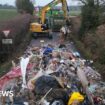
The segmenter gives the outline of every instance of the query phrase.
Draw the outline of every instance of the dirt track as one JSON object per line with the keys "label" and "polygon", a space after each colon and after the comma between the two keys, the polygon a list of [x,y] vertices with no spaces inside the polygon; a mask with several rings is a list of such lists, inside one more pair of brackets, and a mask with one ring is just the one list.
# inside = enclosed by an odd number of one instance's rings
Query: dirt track
{"label": "dirt track", "polygon": [[37,39],[32,39],[31,43],[30,41],[30,46],[39,46],[40,44],[40,40],[44,40],[46,44],[47,43],[51,43],[54,44],[52,43],[56,44],[54,43],[58,44],[59,38],[59,33],[53,33],[53,39],[51,40],[46,37],[39,36]]}

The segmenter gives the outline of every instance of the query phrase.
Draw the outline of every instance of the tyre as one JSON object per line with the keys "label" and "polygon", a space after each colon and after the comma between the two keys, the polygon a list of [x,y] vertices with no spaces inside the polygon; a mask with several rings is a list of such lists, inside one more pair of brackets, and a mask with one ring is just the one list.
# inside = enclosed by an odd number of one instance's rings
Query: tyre
{"label": "tyre", "polygon": [[34,38],[34,33],[31,33],[31,37]]}
{"label": "tyre", "polygon": [[38,36],[37,33],[34,33],[34,37],[36,40]]}
{"label": "tyre", "polygon": [[53,37],[51,33],[49,33],[48,36],[49,39],[53,39]]}
{"label": "tyre", "polygon": [[37,39],[38,35],[37,37],[37,33],[32,33],[32,38]]}

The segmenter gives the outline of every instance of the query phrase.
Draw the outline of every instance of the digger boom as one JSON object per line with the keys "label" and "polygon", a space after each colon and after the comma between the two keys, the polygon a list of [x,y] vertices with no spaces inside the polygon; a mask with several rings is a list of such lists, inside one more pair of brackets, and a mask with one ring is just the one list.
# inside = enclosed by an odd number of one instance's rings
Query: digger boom
{"label": "digger boom", "polygon": [[48,11],[55,6],[60,3],[62,4],[62,9],[64,13],[64,17],[67,17],[68,15],[68,10],[67,1],[65,0],[55,0],[51,2],[42,8],[41,13],[41,18],[40,16],[42,24],[46,23],[45,22],[45,17],[47,16],[45,16],[47,11]]}

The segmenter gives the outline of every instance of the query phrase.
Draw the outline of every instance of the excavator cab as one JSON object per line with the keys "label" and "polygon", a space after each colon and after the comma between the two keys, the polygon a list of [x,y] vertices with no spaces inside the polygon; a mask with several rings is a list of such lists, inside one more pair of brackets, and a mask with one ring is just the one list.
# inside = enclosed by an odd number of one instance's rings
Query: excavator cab
{"label": "excavator cab", "polygon": [[45,24],[40,23],[42,22],[36,23],[31,23],[30,31],[32,32],[32,36],[36,39],[38,36],[43,34],[44,35],[48,36],[49,39],[52,39],[52,32],[51,32],[49,27],[50,27],[48,22],[49,22],[46,18],[45,20]]}
{"label": "excavator cab", "polygon": [[45,20],[45,24],[42,25],[43,29],[43,31],[46,30],[50,29],[49,28],[49,21],[47,17]]}

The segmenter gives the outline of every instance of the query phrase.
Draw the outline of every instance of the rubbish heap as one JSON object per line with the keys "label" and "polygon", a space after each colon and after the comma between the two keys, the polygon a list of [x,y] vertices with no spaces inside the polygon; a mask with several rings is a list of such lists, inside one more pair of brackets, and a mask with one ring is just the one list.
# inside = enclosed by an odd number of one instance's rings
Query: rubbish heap
{"label": "rubbish heap", "polygon": [[[29,47],[24,54],[20,59],[20,63],[17,65],[20,65],[21,69],[21,75],[19,75],[10,81],[8,83],[5,88],[5,90],[12,90],[15,96],[11,97],[1,97],[1,101],[2,105],[105,105],[105,84],[101,79],[101,75],[97,72],[92,69],[89,64],[90,62],[81,58],[79,53],[77,52],[73,52],[70,48],[70,43],[66,43],[62,45],[47,44],[43,44],[42,43],[40,47]],[[27,68],[27,64],[28,65],[32,65],[31,69]]]}

